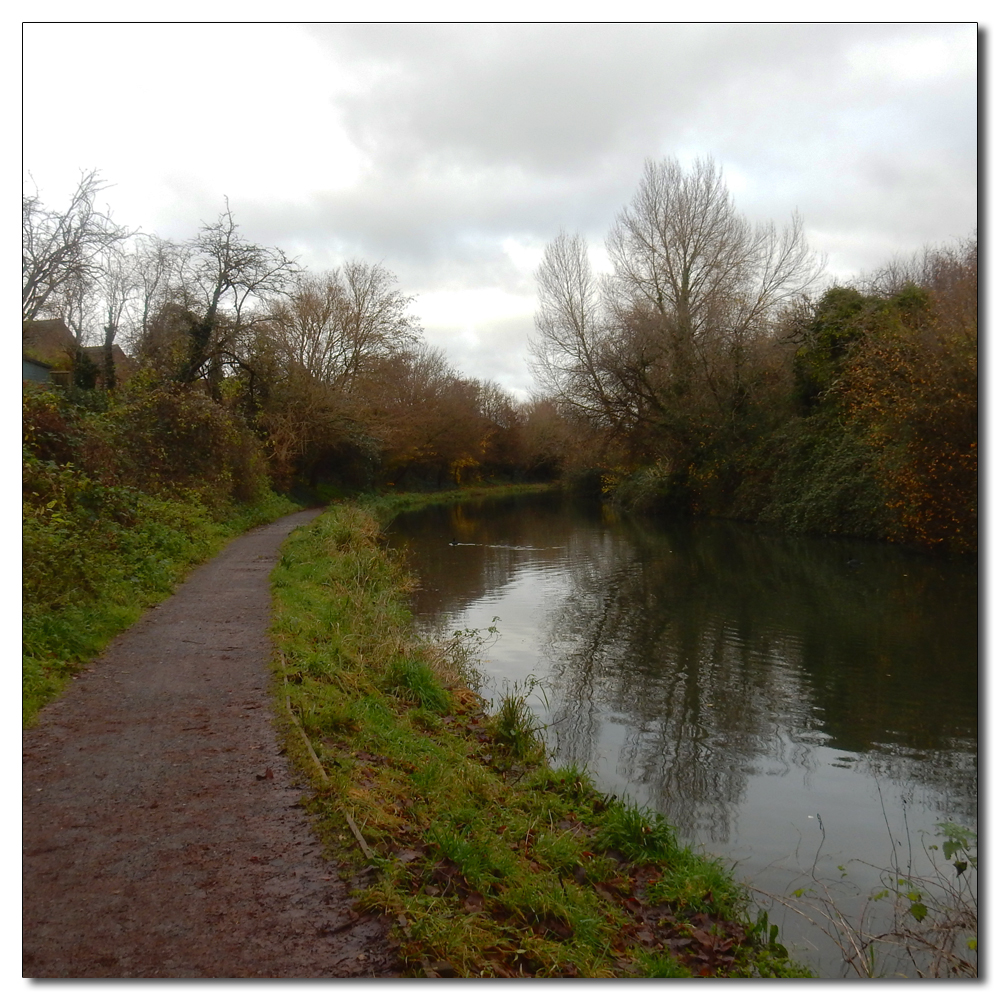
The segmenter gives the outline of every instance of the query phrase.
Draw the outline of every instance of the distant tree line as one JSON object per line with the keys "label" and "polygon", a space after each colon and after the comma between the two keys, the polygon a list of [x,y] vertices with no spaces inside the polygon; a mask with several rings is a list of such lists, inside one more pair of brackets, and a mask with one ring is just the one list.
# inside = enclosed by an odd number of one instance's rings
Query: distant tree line
{"label": "distant tree line", "polygon": [[886,539],[963,553],[977,548],[977,441],[978,251],[975,237],[888,266],[849,285],[821,287],[822,263],[809,251],[797,216],[785,226],[753,225],[737,212],[714,163],[700,160],[686,173],[675,160],[648,162],[635,196],[618,216],[606,240],[612,272],[599,277],[592,272],[585,240],[562,232],[547,247],[537,275],[540,305],[532,349],[535,373],[564,428],[563,473],[599,484],[605,494],[634,507],[685,514],[709,514],[768,522],[790,529]]}
{"label": "distant tree line", "polygon": [[[200,393],[241,420],[256,436],[276,485],[285,489],[302,480],[312,485],[440,487],[482,477],[537,478],[555,474],[561,453],[550,406],[520,403],[497,383],[462,376],[448,364],[443,354],[427,345],[394,276],[380,264],[353,259],[322,275],[306,271],[280,249],[251,242],[242,232],[229,206],[183,243],[123,228],[96,204],[104,183],[94,170],[83,175],[66,209],[48,209],[37,193],[23,197],[23,325],[27,344],[33,322],[58,317],[71,330],[77,349],[71,361],[77,389],[101,394]],[[113,348],[122,344],[136,366],[128,386],[119,386]],[[95,368],[82,348],[101,344],[103,363]]]}
{"label": "distant tree line", "polygon": [[[408,297],[383,265],[354,259],[326,273],[307,272],[281,250],[249,241],[228,206],[184,242],[125,229],[96,205],[104,184],[96,172],[84,173],[66,209],[50,210],[36,193],[23,198],[23,321],[26,338],[37,320],[59,318],[72,333],[77,402],[120,413],[119,428],[157,419],[236,428],[210,439],[252,442],[271,481],[284,490],[297,483],[363,487],[436,488],[483,478],[556,478],[593,487],[624,505],[663,513],[725,516],[772,523],[790,530],[851,534],[964,553],[977,549],[978,443],[978,250],[975,236],[884,267],[847,285],[823,286],[823,263],[810,251],[797,215],[782,226],[752,223],[738,212],[714,162],[698,160],[689,171],[670,159],[648,162],[634,196],[618,215],[605,241],[611,273],[595,275],[583,237],[562,232],[547,246],[537,273],[539,304],[530,354],[540,393],[524,404],[493,382],[465,377],[425,342]],[[113,350],[120,341],[136,368],[122,385]],[[100,366],[86,362],[84,344],[102,345]],[[162,453],[145,427],[150,469]],[[185,460],[195,464],[198,443],[177,431],[190,450]]]}

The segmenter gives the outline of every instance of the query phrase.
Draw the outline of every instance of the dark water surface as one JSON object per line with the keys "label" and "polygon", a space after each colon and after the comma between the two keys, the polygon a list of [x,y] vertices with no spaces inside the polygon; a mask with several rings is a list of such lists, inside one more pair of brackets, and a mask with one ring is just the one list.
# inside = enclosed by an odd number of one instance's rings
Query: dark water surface
{"label": "dark water surface", "polygon": [[[866,901],[883,865],[929,872],[920,834],[944,819],[977,828],[978,653],[976,568],[870,543],[785,536],[730,522],[665,522],[622,516],[606,506],[550,494],[437,507],[400,515],[388,530],[391,545],[404,549],[421,585],[412,602],[419,628],[430,635],[489,628],[496,615],[500,638],[482,652],[487,697],[539,680],[531,699],[552,758],[586,765],[601,787],[663,812],[684,839],[735,862],[737,873],[767,893],[807,892],[794,903],[810,912],[810,899],[828,883],[845,913],[883,920]],[[839,950],[818,928],[774,904],[768,906],[793,954],[827,977],[847,974]]]}

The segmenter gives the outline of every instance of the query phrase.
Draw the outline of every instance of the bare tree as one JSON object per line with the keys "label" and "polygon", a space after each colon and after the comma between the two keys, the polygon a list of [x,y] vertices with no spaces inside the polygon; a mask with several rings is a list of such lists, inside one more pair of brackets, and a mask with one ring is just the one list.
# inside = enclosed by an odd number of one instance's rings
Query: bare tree
{"label": "bare tree", "polygon": [[59,211],[49,209],[44,206],[37,191],[22,196],[22,322],[28,322],[51,311],[57,297],[73,282],[77,285],[76,298],[85,293],[81,290],[100,272],[102,255],[128,238],[128,230],[113,222],[109,213],[95,209],[95,198],[106,186],[95,169],[83,173],[66,209]]}
{"label": "bare tree", "polygon": [[607,388],[603,363],[607,348],[607,327],[599,283],[591,270],[586,242],[580,235],[561,233],[546,247],[536,275],[540,305],[535,317],[536,336],[530,340],[532,372],[544,389],[555,397],[584,411],[599,420],[613,421],[614,405]]}
{"label": "bare tree", "polygon": [[414,297],[406,296],[397,289],[395,276],[381,265],[352,260],[344,265],[342,274],[346,293],[343,321],[345,358],[350,368],[356,368],[361,359],[367,355],[381,356],[416,346],[421,331],[415,318],[407,313]]}
{"label": "bare tree", "polygon": [[136,300],[142,288],[142,277],[139,267],[139,259],[135,253],[126,253],[115,247],[105,250],[100,283],[100,298],[101,302],[100,323],[102,338],[102,362],[104,386],[107,390],[115,390],[117,378],[113,349],[120,329],[136,305]]}
{"label": "bare tree", "polygon": [[62,283],[56,292],[49,300],[45,311],[63,320],[76,342],[78,352],[87,340],[95,324],[95,318],[98,308],[98,299],[95,286],[96,273],[89,279],[79,275],[73,276]]}
{"label": "bare tree", "polygon": [[179,283],[180,270],[183,257],[182,248],[175,243],[152,234],[142,234],[136,237],[133,256],[136,287],[128,314],[128,335],[134,347],[140,348],[149,331],[154,317],[170,298],[172,287]]}
{"label": "bare tree", "polygon": [[718,168],[710,159],[696,161],[690,173],[685,173],[677,160],[647,161],[641,183],[630,205],[619,214],[606,243],[615,270],[609,286],[615,301],[630,310],[643,312],[655,319],[665,354],[662,360],[674,394],[684,395],[705,368],[706,357],[717,355],[720,347],[728,352],[737,372],[744,361],[748,343],[765,325],[781,304],[809,289],[821,272],[821,264],[810,251],[804,239],[801,220],[796,216],[780,232],[773,224],[753,225],[736,211]]}
{"label": "bare tree", "polygon": [[583,240],[561,234],[547,249],[537,276],[541,308],[536,317],[535,372],[543,386],[557,398],[605,425],[634,452],[648,449],[656,439],[666,440],[674,452],[682,452],[703,435],[711,420],[725,419],[735,426],[735,415],[751,396],[757,348],[783,305],[810,287],[821,268],[804,241],[801,221],[795,216],[781,231],[773,225],[753,225],[738,213],[713,161],[698,161],[687,174],[676,160],[648,161],[635,196],[615,221],[606,243],[614,272],[599,284],[591,273]]}
{"label": "bare tree", "polygon": [[261,298],[283,291],[299,267],[278,248],[268,248],[248,241],[240,233],[227,200],[226,207],[215,223],[203,225],[198,234],[184,247],[180,265],[180,287],[175,290],[175,295],[194,318],[188,331],[187,355],[177,375],[177,381],[192,382],[204,375],[214,384],[221,379],[223,365],[234,338],[245,322],[247,313]]}
{"label": "bare tree", "polygon": [[72,333],[77,345],[76,364],[84,370],[91,368],[83,353],[83,346],[98,344],[101,348],[100,372],[106,389],[115,389],[117,375],[114,360],[114,347],[120,332],[126,331],[136,347],[145,348],[142,333],[147,332],[152,309],[162,307],[169,278],[167,270],[169,244],[152,236],[137,235],[131,240],[110,245],[97,252],[89,275],[77,275],[64,282],[50,300],[49,310],[58,313]]}
{"label": "bare tree", "polygon": [[289,367],[297,366],[325,385],[338,390],[348,390],[366,368],[376,361],[416,344],[420,332],[415,319],[406,312],[413,298],[405,296],[395,287],[395,276],[381,266],[350,260],[344,267],[319,276],[301,275],[287,297],[271,301],[267,329]]}

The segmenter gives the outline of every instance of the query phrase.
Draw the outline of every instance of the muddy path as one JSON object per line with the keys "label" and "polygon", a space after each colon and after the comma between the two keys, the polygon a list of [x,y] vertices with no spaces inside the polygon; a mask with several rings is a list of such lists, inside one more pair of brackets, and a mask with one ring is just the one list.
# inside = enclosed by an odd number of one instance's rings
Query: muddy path
{"label": "muddy path", "polygon": [[272,720],[269,574],[285,535],[319,512],[299,512],[237,539],[219,556],[195,570],[174,594],[119,637],[42,714],[23,740],[23,976],[47,978],[292,978],[393,976],[397,967],[383,921],[353,912],[335,861],[326,860],[300,803],[305,788],[280,752]]}

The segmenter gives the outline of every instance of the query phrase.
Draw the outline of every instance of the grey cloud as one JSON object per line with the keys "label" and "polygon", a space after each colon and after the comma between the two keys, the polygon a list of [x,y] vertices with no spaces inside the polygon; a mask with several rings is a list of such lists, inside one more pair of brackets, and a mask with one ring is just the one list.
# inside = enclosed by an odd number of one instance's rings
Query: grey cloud
{"label": "grey cloud", "polygon": [[[869,269],[889,255],[968,232],[976,217],[975,67],[971,57],[964,71],[938,78],[897,78],[878,63],[873,44],[954,36],[959,29],[942,25],[326,25],[303,28],[356,83],[328,97],[329,120],[317,122],[318,136],[297,136],[289,157],[323,156],[322,129],[344,127],[367,161],[359,182],[344,189],[295,191],[287,199],[233,206],[255,237],[297,253],[310,266],[327,267],[351,255],[380,261],[397,274],[403,289],[495,286],[530,295],[530,278],[502,252],[504,238],[544,244],[563,227],[601,243],[615,215],[630,200],[647,157],[713,155],[729,173],[737,207],[755,218],[783,221],[796,209],[842,271]],[[183,177],[175,182],[179,196],[215,215],[223,192],[209,196]]]}
{"label": "grey cloud", "polygon": [[[969,160],[970,130],[975,128],[973,77],[942,84],[900,83],[848,72],[850,55],[871,42],[928,37],[947,29],[933,25],[370,25],[311,27],[310,32],[374,82],[337,101],[345,125],[370,158],[372,169],[362,186],[348,194],[316,199],[314,219],[332,224],[347,242],[431,267],[459,251],[474,261],[490,239],[516,231],[549,240],[562,226],[599,239],[634,189],[644,157],[693,152],[735,164],[753,181],[753,190],[736,195],[739,206],[752,214],[783,219],[798,207],[809,222],[826,229],[839,211],[845,221],[896,205],[921,226],[900,225],[900,238],[932,234],[936,218],[926,198],[924,164],[933,163],[944,186],[965,187],[964,196],[939,199],[939,212],[970,210],[975,164]],[[909,204],[899,206],[898,190],[910,190]],[[881,170],[887,162],[895,164],[896,179]]]}
{"label": "grey cloud", "polygon": [[[506,238],[539,248],[563,229],[581,233],[597,245],[635,190],[647,157],[712,155],[723,168],[738,208],[755,219],[782,222],[798,209],[814,242],[843,276],[876,266],[888,257],[971,232],[977,218],[976,28],[967,24],[647,24],[355,25],[129,26],[100,28],[122,48],[159,50],[149,63],[158,66],[185,40],[207,55],[218,40],[230,40],[230,58],[272,52],[289,77],[288,120],[254,120],[253,95],[225,95],[232,113],[205,127],[204,95],[178,87],[170,76],[142,78],[141,127],[100,137],[111,181],[130,169],[135,214],[124,220],[181,240],[218,215],[227,193],[248,238],[285,249],[311,268],[328,268],[352,256],[380,262],[396,274],[405,293],[490,287],[530,297],[532,277],[503,252]],[[492,325],[478,316],[477,345],[452,328],[432,335],[477,376],[494,369],[523,380],[523,362],[515,356],[531,327],[531,316]],[[49,59],[52,44],[67,54],[95,33],[88,25],[34,25],[25,36],[29,54],[65,90],[69,85],[71,58]],[[90,122],[110,120],[117,108],[110,85],[90,94]],[[924,41],[960,55],[956,65],[924,66]],[[351,183],[352,143],[359,152],[360,176]],[[74,141],[77,150],[95,135],[92,128]]]}

